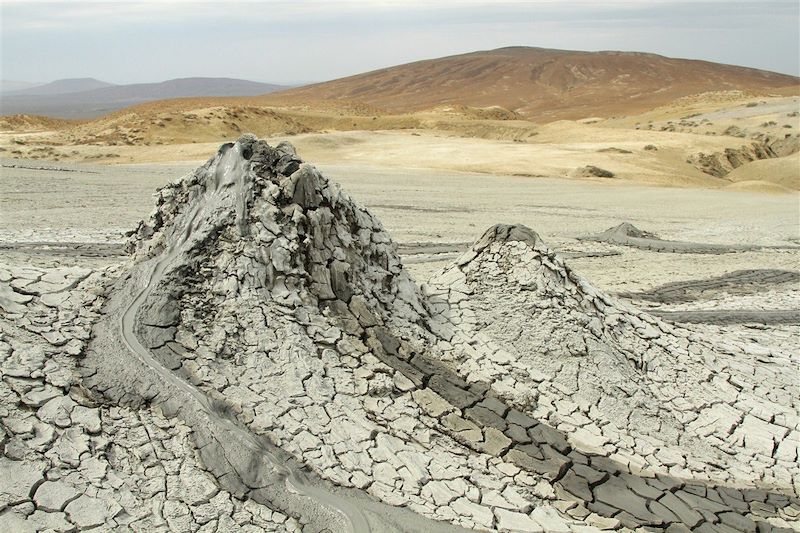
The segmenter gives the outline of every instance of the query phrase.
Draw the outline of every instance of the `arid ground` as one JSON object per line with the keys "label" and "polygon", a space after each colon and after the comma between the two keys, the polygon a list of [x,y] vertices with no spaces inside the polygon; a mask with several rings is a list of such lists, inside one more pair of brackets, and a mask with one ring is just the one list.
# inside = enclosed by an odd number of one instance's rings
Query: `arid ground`
{"label": "arid ground", "polygon": [[[458,105],[414,99],[420,86],[383,71],[268,97],[176,100],[149,103],[91,120],[73,121],[21,115],[0,118],[0,360],[3,427],[0,436],[0,529],[17,531],[90,529],[241,531],[595,531],[787,531],[800,525],[800,410],[796,393],[800,323],[800,112],[796,78],[712,64],[681,65],[652,55],[602,54],[604,69],[571,56],[535,68],[549,88],[578,95],[572,108],[560,97],[524,102],[509,88],[500,107],[477,99]],[[485,82],[496,65],[496,52],[438,65]],[[617,75],[632,62],[687,76],[658,93],[658,80]],[[733,81],[741,87],[719,92],[708,87]],[[363,103],[334,97],[364,93]],[[592,74],[597,82],[573,85]]]}
{"label": "arid ground", "polygon": [[[224,140],[248,127],[276,143],[288,139],[304,158],[341,183],[358,200],[378,214],[401,247],[409,269],[420,282],[455,257],[490,224],[522,223],[537,230],[580,271],[609,292],[647,290],[666,283],[716,277],[739,269],[796,269],[800,239],[798,192],[800,180],[798,97],[758,97],[734,92],[688,97],[638,116],[535,124],[522,119],[502,120],[485,115],[501,109],[454,108],[402,115],[385,114],[372,121],[360,110],[338,106],[314,110],[294,108],[204,108],[161,112],[148,106],[144,115],[121,114],[80,124],[29,117],[7,118],[0,142],[4,157],[0,191],[0,224],[4,241],[116,242],[151,210],[153,190],[197,167]],[[760,245],[767,248],[719,255],[653,252],[576,239],[603,231],[624,222],[665,239],[704,243]],[[723,158],[726,150],[758,155],[748,147],[785,140],[789,154],[742,162],[722,176],[709,175],[693,156],[700,153]],[[588,166],[608,170],[613,177],[599,177],[585,171]],[[348,115],[355,120],[345,131],[328,131],[324,128],[342,126]],[[37,252],[32,261],[44,261],[48,254]],[[138,132],[129,124],[134,119],[141,123]],[[780,302],[778,309],[799,305]],[[281,135],[274,130],[298,128]],[[76,260],[93,262],[77,253]]]}

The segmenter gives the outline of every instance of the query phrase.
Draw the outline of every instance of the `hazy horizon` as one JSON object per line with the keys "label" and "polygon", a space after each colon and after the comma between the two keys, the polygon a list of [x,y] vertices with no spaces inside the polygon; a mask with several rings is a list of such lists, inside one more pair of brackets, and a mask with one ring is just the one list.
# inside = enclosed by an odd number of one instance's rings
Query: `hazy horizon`
{"label": "hazy horizon", "polygon": [[330,2],[110,2],[38,2],[13,0],[2,3],[2,79],[38,83],[67,78],[94,78],[116,84],[157,82],[175,78],[198,77],[225,77],[288,85],[324,81],[409,62],[508,46],[526,46],[588,51],[607,50],[654,53],[676,58],[696,59],[800,75],[800,7],[793,1],[755,2],[686,2],[665,1],[590,2],[446,0],[434,3],[355,0]]}

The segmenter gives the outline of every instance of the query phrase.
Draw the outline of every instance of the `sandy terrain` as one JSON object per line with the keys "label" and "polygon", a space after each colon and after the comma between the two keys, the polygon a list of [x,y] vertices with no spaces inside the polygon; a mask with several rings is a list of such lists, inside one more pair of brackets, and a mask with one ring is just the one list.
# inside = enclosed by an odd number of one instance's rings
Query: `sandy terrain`
{"label": "sandy terrain", "polygon": [[778,187],[783,189],[796,190],[800,189],[800,153],[795,154],[781,158],[756,161],[750,163],[732,171],[727,177],[735,183],[729,187],[742,188],[752,184],[757,187],[761,186],[766,182],[772,182]]}
{"label": "sandy terrain", "polygon": [[[800,177],[796,155],[800,145],[800,100],[796,97],[755,97],[739,91],[691,96],[646,113],[619,118],[533,123],[501,108],[444,107],[411,114],[393,114],[365,106],[333,105],[286,107],[193,107],[184,101],[181,106],[167,102],[121,112],[92,121],[75,123],[30,117],[2,118],[0,153],[6,157],[108,165],[199,161],[223,141],[247,131],[274,141],[290,138],[302,155],[320,164],[351,164],[393,168],[416,168],[440,171],[462,171],[492,174],[632,182],[682,187],[731,188],[777,193],[798,189]],[[596,167],[611,178],[595,178],[585,167]]]}
{"label": "sandy terrain", "polygon": [[[537,128],[538,135],[527,143],[455,136],[447,132],[431,130],[312,133],[274,137],[273,141],[289,139],[303,155],[320,163],[358,163],[390,168],[409,167],[535,177],[573,177],[579,167],[592,165],[611,171],[615,179],[675,186],[721,187],[731,183],[703,173],[686,161],[688,156],[698,151],[717,152],[741,144],[741,140],[727,137],[698,136],[686,133],[655,132],[559,122]],[[0,134],[0,146],[6,146],[6,154],[57,160],[72,162],[99,162],[107,164],[184,161],[197,161],[219,142],[164,144],[145,146],[109,146],[89,144],[47,147],[38,140],[47,133],[31,133],[24,136],[17,134]],[[644,150],[649,145],[655,146],[658,150]],[[26,145],[13,144],[21,139]]]}

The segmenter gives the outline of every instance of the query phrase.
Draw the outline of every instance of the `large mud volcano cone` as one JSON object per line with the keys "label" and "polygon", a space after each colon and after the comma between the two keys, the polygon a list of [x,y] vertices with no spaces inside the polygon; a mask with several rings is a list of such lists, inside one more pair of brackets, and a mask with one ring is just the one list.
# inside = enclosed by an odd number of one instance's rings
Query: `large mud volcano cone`
{"label": "large mud volcano cone", "polygon": [[[131,258],[111,291],[104,318],[97,326],[84,367],[87,385],[112,402],[135,406],[153,405],[169,416],[177,415],[193,428],[202,461],[227,491],[265,503],[300,519],[308,530],[369,530],[363,509],[368,508],[382,515],[379,530],[395,530],[408,520],[423,529],[437,531],[446,526],[384,507],[357,494],[346,497],[318,488],[323,481],[302,471],[278,444],[306,462],[339,466],[324,476],[344,486],[362,488],[367,475],[362,468],[356,475],[331,459],[331,449],[321,456],[317,434],[340,434],[349,443],[376,437],[364,408],[353,404],[353,368],[377,363],[377,359],[358,362],[367,355],[365,328],[410,328],[426,316],[415,285],[404,272],[390,240],[378,221],[309,165],[301,163],[290,145],[270,146],[247,135],[234,144],[224,145],[218,154],[196,172],[159,190],[155,212],[133,232],[130,244]],[[391,379],[374,379],[369,386],[381,391],[391,386]],[[351,395],[336,397],[340,389]]]}
{"label": "large mud volcano cone", "polygon": [[[290,145],[282,144],[274,148],[251,137],[243,137],[235,145],[225,145],[218,155],[190,178],[160,191],[157,209],[149,222],[140,224],[134,239],[137,259],[159,254],[172,256],[169,266],[165,268],[160,286],[151,290],[151,314],[162,315],[153,326],[167,326],[176,324],[178,301],[188,291],[196,291],[199,283],[206,284],[211,293],[205,297],[219,305],[238,299],[254,298],[291,308],[320,303],[359,318],[363,313],[383,315],[414,315],[423,311],[415,287],[404,272],[388,235],[368,211],[357,205],[335,184],[330,182],[312,166],[300,162]],[[372,315],[363,320],[377,320]]]}

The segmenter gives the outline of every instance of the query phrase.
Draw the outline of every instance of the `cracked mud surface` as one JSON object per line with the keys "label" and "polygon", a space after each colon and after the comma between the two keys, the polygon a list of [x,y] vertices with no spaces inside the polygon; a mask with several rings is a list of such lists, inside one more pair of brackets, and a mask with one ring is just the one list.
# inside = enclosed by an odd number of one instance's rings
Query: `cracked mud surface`
{"label": "cracked mud surface", "polygon": [[[798,326],[791,324],[737,328],[724,324],[671,324],[601,292],[582,278],[535,233],[523,226],[493,226],[471,247],[463,242],[394,244],[380,221],[283,144],[273,148],[246,136],[188,176],[159,190],[155,214],[135,228],[127,262],[106,267],[0,267],[0,350],[3,444],[0,521],[3,530],[262,531],[592,531],[599,530],[785,531],[800,526],[798,451],[800,444],[800,406],[796,395]],[[772,272],[683,283],[624,295],[662,311],[699,312],[718,300],[757,303],[782,295],[788,313],[796,303],[794,275]],[[422,287],[413,281],[398,254],[459,256]],[[599,261],[617,250],[566,248],[567,261]]]}

